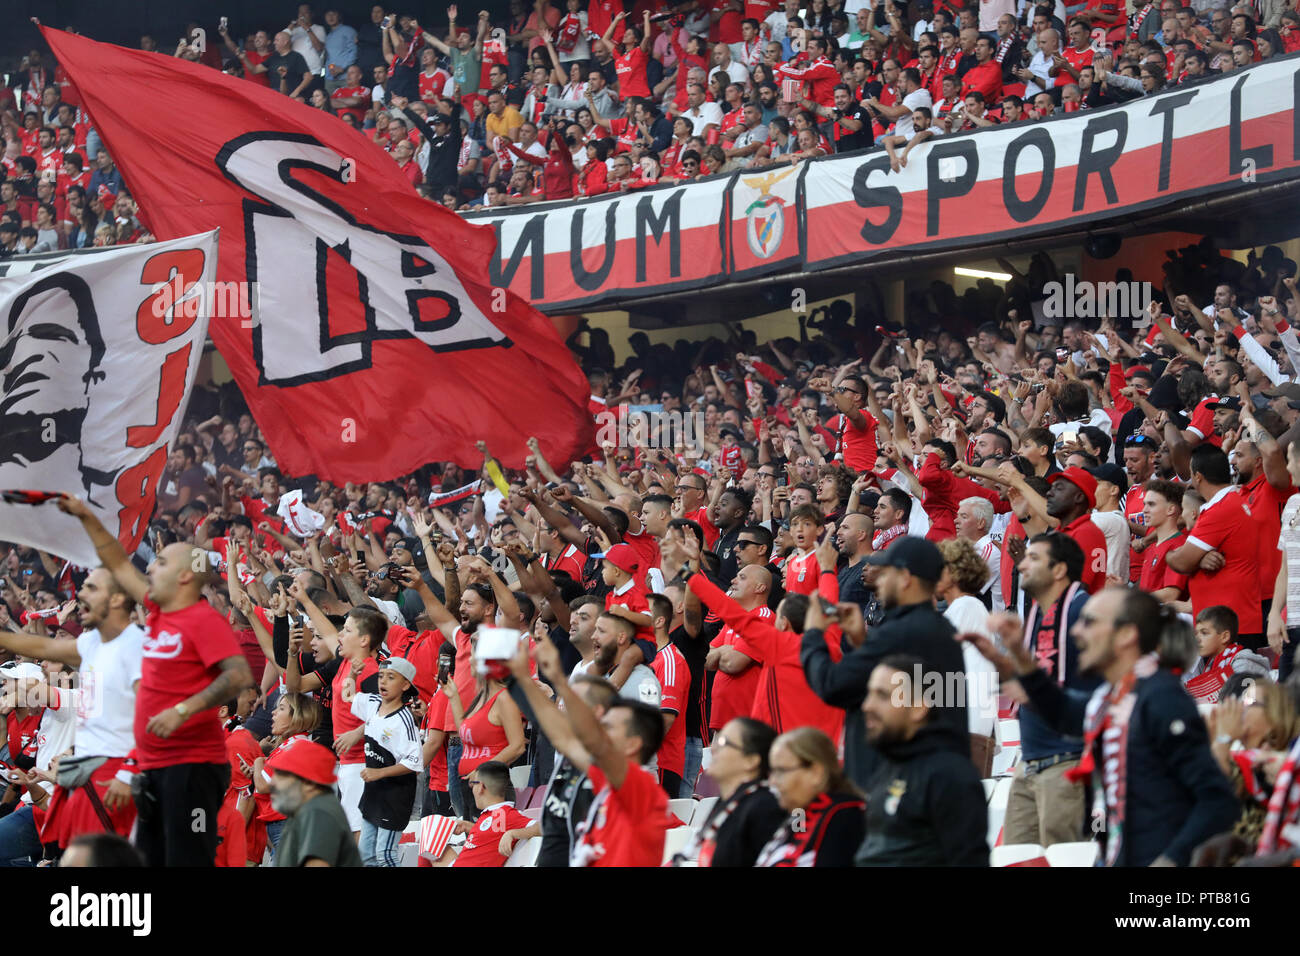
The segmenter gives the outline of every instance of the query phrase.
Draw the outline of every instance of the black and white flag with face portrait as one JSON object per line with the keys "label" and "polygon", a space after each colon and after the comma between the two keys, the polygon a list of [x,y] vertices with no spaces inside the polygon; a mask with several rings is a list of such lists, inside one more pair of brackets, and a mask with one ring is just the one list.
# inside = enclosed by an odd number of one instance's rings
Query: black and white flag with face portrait
{"label": "black and white flag with face portrait", "polygon": [[[217,232],[184,239],[83,253],[59,253],[0,262],[0,488],[72,493],[85,498],[105,526],[133,552],[154,511],[158,484],[166,465],[168,446],[176,436],[201,359],[209,322],[217,254]],[[53,502],[34,506],[0,502],[0,540],[31,545],[91,567],[98,561],[78,521],[58,511]]]}

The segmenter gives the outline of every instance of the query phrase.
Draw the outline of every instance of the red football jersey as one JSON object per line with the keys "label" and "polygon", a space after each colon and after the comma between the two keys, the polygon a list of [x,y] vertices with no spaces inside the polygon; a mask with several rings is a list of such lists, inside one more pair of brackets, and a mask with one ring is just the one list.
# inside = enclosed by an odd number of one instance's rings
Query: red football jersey
{"label": "red football jersey", "polygon": [[682,652],[670,642],[658,650],[652,666],[661,686],[660,709],[676,715],[659,748],[657,761],[660,769],[674,773],[679,777],[684,775],[686,726],[685,713],[688,702],[691,678],[689,667]]}
{"label": "red football jersey", "polygon": [[164,612],[146,596],[147,623],[134,725],[138,769],[146,770],[186,763],[227,763],[226,738],[214,708],[193,714],[166,739],[145,730],[151,718],[206,689],[220,674],[217,664],[226,658],[243,656],[230,624],[204,600],[178,611]]}
{"label": "red football jersey", "polygon": [[576,866],[620,867],[659,867],[662,863],[665,833],[672,823],[667,808],[667,795],[653,774],[640,767],[629,767],[621,787],[614,789],[600,768],[594,765],[587,771],[595,794],[586,819],[581,825],[572,852],[572,864]]}

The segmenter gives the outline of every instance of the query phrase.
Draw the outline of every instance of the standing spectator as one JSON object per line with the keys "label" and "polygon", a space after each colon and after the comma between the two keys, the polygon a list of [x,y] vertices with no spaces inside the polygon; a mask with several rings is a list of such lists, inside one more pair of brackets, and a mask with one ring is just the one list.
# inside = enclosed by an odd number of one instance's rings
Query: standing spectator
{"label": "standing spectator", "polygon": [[[964,538],[954,538],[938,543],[945,562],[943,575],[936,586],[935,595],[947,604],[943,615],[959,634],[971,631],[987,633],[988,611],[979,595],[989,577],[989,570],[972,543]],[[971,735],[982,738],[991,738],[998,713],[996,673],[973,647],[963,644],[963,659],[965,668],[968,727]]]}
{"label": "standing spectator", "polygon": [[674,867],[693,862],[702,867],[753,867],[765,844],[783,823],[786,816],[767,782],[770,770],[768,760],[776,732],[761,721],[741,717],[730,721],[712,740],[709,776],[718,784],[719,797],[685,848],[672,859]]}
{"label": "standing spectator", "polygon": [[[933,608],[934,589],[944,572],[944,560],[936,545],[922,538],[902,537],[868,559],[868,566],[881,568],[876,584],[877,595],[886,609],[884,620],[865,635],[860,631],[852,637],[859,643],[843,647],[843,658],[835,664],[826,637],[819,602],[811,600],[802,644],[801,659],[809,686],[828,705],[846,710],[844,741],[846,771],[855,782],[869,783],[879,757],[865,741],[860,710],[871,671],[880,660],[891,653],[908,653],[922,658],[928,671],[943,675],[944,686],[964,678],[963,656],[952,626]],[[970,745],[965,701],[945,701],[945,706],[936,709],[937,725],[946,728],[945,741],[958,752],[969,756]]]}
{"label": "standing spectator", "polygon": [[1240,807],[1211,753],[1205,725],[1176,675],[1158,664],[1157,651],[1173,629],[1187,627],[1149,595],[1135,590],[1109,588],[1089,598],[1075,630],[1080,668],[1101,674],[1104,682],[1087,700],[1060,687],[1024,647],[1012,643],[1005,654],[984,637],[972,638],[1005,679],[1016,679],[1035,707],[1058,733],[1084,737],[1084,758],[1069,776],[1070,781],[1093,782],[1095,828],[1104,843],[1103,861],[1109,866],[1188,865],[1193,850],[1202,842],[1232,826]]}
{"label": "standing spectator", "polygon": [[293,51],[300,55],[306,64],[308,72],[314,77],[320,76],[325,67],[327,50],[326,41],[327,36],[325,27],[314,23],[312,10],[309,4],[299,4],[297,19],[288,26]]}
{"label": "standing spectator", "polygon": [[282,832],[274,864],[279,867],[360,867],[362,861],[350,829],[350,824],[333,790],[335,782],[335,755],[327,748],[310,740],[299,739],[279,751],[266,767],[272,774],[273,784],[272,807],[289,820]]}
{"label": "standing spectator", "polygon": [[[1049,517],[1059,522],[1059,530],[1074,540],[1085,554],[1081,580],[1088,593],[1095,593],[1105,587],[1108,563],[1107,543],[1104,533],[1091,519],[1091,513],[1096,503],[1097,479],[1081,467],[1070,467],[1048,477],[1050,487],[1046,502],[1046,511]],[[1022,495],[1026,489],[1020,488]]]}
{"label": "standing spectator", "polygon": [[289,32],[280,30],[274,37],[274,52],[265,58],[262,63],[251,66],[252,72],[266,72],[270,87],[303,103],[312,84],[312,74],[306,61],[301,54],[294,50]]}
{"label": "standing spectator", "polygon": [[[1081,672],[1078,646],[1071,637],[1089,597],[1080,580],[1085,556],[1075,541],[1058,531],[1031,538],[1019,563],[1022,587],[1032,600],[1023,623],[1008,614],[991,619],[992,630],[1005,642],[1024,647],[1051,679],[1066,692],[1076,695],[1089,694],[1097,684],[1096,677]],[[1028,702],[1019,711],[1022,757],[1013,777],[1004,826],[1005,843],[1037,843],[1044,846],[1083,839],[1085,811],[1083,790],[1069,781],[1067,774],[1078,765],[1084,744],[1080,738],[1058,732],[1049,718]]]}
{"label": "standing spectator", "polygon": [[508,666],[517,684],[521,685],[544,733],[557,751],[590,776],[594,794],[584,822],[575,833],[571,866],[661,866],[665,834],[670,824],[666,796],[653,773],[646,769],[663,737],[663,720],[657,707],[620,697],[611,701],[600,718],[566,680],[555,645],[545,640],[534,645],[533,652],[541,677],[550,683],[565,709],[561,712],[531,678],[529,655],[525,642]]}
{"label": "standing spectator", "polygon": [[761,867],[841,867],[851,865],[856,850],[865,835],[865,805],[860,793],[841,769],[832,740],[816,728],[802,727],[780,736],[773,742],[769,759],[771,781],[780,806],[790,815],[761,850],[755,865]]}
{"label": "standing spectator", "polygon": [[332,8],[326,10],[324,17],[328,32],[324,39],[324,85],[326,93],[331,96],[337,89],[346,83],[351,87],[349,69],[358,62],[358,34],[354,28],[342,23],[339,11]]}
{"label": "standing spectator", "polygon": [[1189,587],[1194,615],[1212,605],[1226,605],[1238,614],[1240,634],[1238,640],[1246,649],[1257,650],[1266,644],[1259,598],[1258,525],[1250,516],[1244,499],[1233,486],[1227,454],[1207,442],[1197,446],[1191,453],[1192,486],[1204,501],[1188,535],[1187,543],[1166,553],[1166,563],[1175,572],[1189,575]]}
{"label": "standing spectator", "polygon": [[980,776],[968,756],[952,752],[942,741],[933,742],[932,708],[925,703],[921,680],[925,667],[918,657],[899,654],[887,656],[873,670],[863,705],[867,740],[881,752],[883,759],[866,794],[866,837],[854,859],[859,866],[988,866],[987,814]]}
{"label": "standing spectator", "polygon": [[171,544],[158,553],[146,576],[134,567],[124,549],[79,498],[60,498],[59,509],[79,519],[105,566],[131,598],[145,606],[147,624],[134,724],[136,766],[140,772],[135,791],[138,811],[136,841],[147,861],[154,866],[212,866],[216,850],[218,814],[230,775],[224,736],[215,710],[252,683],[252,675],[228,623],[201,599],[201,591],[212,580],[207,554],[186,543]]}

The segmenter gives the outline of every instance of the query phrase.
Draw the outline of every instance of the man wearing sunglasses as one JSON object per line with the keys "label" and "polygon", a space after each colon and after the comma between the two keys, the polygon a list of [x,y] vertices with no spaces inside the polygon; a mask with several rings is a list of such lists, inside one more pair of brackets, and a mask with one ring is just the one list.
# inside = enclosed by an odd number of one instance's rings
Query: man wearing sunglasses
{"label": "man wearing sunglasses", "polygon": [[859,376],[850,376],[832,382],[822,378],[812,380],[808,386],[828,396],[840,414],[828,423],[838,434],[837,450],[845,465],[854,472],[860,474],[873,468],[878,455],[876,436],[878,421],[881,415],[874,393]]}
{"label": "man wearing sunglasses", "polygon": [[1122,504],[1123,514],[1129,525],[1131,536],[1130,559],[1130,582],[1137,582],[1141,576],[1143,564],[1141,553],[1152,542],[1149,538],[1152,532],[1146,526],[1144,517],[1146,488],[1154,473],[1157,444],[1149,435],[1135,434],[1126,439],[1123,454],[1123,463],[1130,485]]}

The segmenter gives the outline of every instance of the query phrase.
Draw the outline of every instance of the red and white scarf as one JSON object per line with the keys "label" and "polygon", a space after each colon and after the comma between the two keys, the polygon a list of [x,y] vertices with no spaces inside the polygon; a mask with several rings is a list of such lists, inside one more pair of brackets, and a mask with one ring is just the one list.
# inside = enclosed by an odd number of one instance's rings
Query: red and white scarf
{"label": "red and white scarf", "polygon": [[1145,20],[1156,8],[1155,3],[1148,3],[1143,9],[1138,11],[1131,15],[1128,20],[1128,36],[1132,38],[1137,38],[1140,28]]}
{"label": "red and white scarf", "polygon": [[999,43],[994,56],[995,61],[1001,65],[1011,46],[1016,38],[1014,33],[1011,33]]}
{"label": "red and white scarf", "polygon": [[[1039,618],[1043,611],[1036,601],[1032,603],[1027,616],[1024,633],[1026,646],[1033,650],[1040,666],[1052,673],[1058,684],[1063,686],[1067,678],[1067,650],[1069,638],[1069,606],[1082,588],[1081,582],[1074,582],[1050,610],[1055,617],[1051,624],[1054,629],[1055,641],[1045,646],[1040,640]],[[1056,661],[1053,669],[1053,655]]]}
{"label": "red and white scarf", "polygon": [[1296,831],[1300,824],[1300,779],[1296,774],[1297,763],[1300,759],[1300,738],[1292,746],[1279,770],[1257,849],[1257,855],[1261,856],[1300,845]]}
{"label": "red and white scarf", "polygon": [[1082,756],[1077,766],[1065,772],[1065,777],[1073,783],[1082,783],[1097,773],[1096,753],[1099,746],[1102,751],[1101,786],[1095,787],[1093,817],[1105,819],[1106,847],[1106,866],[1114,866],[1121,850],[1126,804],[1127,762],[1127,738],[1131,717],[1137,701],[1136,681],[1155,673],[1158,668],[1158,655],[1153,653],[1139,659],[1135,666],[1115,688],[1105,683],[1095,691],[1088,705],[1084,720],[1085,740]]}

